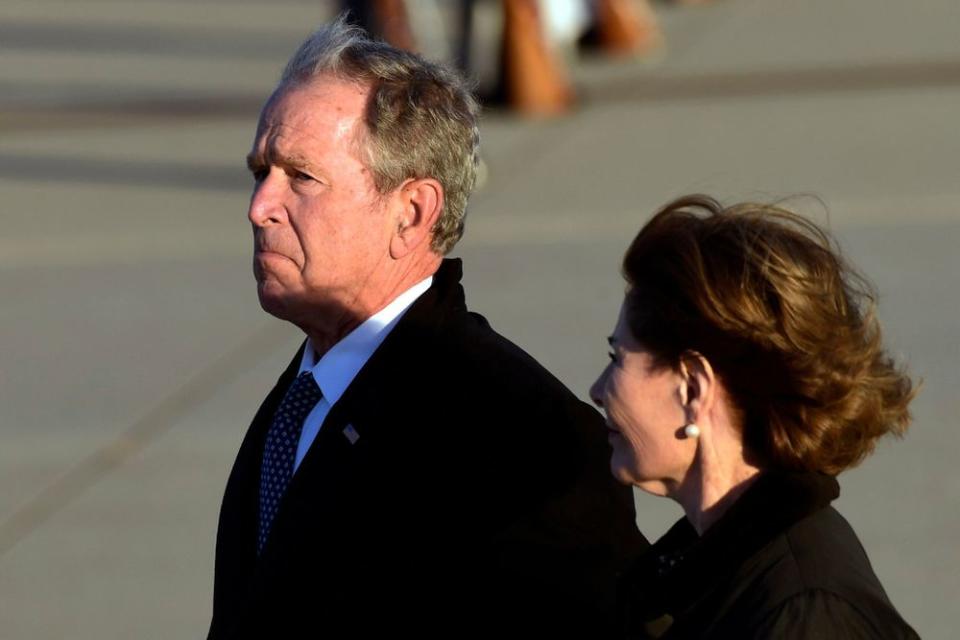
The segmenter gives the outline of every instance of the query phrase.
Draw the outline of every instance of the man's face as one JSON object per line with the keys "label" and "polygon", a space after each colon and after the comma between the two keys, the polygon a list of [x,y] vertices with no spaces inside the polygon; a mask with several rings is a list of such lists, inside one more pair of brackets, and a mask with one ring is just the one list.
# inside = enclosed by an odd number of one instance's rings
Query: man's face
{"label": "man's face", "polygon": [[304,84],[282,89],[270,99],[262,114],[248,163],[256,181],[248,213],[255,234],[254,269],[261,306],[269,313],[301,325],[321,315],[350,313],[367,283],[388,258],[390,234],[394,226],[369,172],[360,158],[357,141],[369,88],[329,78],[320,78]]}

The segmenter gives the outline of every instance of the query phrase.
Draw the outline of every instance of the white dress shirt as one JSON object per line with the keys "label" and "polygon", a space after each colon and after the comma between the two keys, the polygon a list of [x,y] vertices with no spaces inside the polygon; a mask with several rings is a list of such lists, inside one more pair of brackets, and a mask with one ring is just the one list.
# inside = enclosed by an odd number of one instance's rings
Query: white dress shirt
{"label": "white dress shirt", "polygon": [[330,410],[347,389],[352,381],[409,307],[431,286],[433,278],[429,276],[402,293],[384,308],[366,320],[338,342],[317,361],[315,352],[309,340],[305,344],[299,372],[312,371],[314,378],[322,392],[323,397],[305,419],[298,446],[294,467],[296,471],[313,442]]}

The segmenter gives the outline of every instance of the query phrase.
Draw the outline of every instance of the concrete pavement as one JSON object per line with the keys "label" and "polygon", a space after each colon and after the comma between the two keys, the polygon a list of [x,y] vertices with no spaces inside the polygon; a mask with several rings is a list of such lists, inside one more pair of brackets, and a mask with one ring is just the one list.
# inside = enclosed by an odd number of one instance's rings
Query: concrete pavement
{"label": "concrete pavement", "polygon": [[[298,343],[297,333],[258,310],[249,269],[248,182],[243,164],[259,104],[271,89],[287,55],[329,9],[316,2],[5,0],[0,13],[0,406],[0,638],[181,638],[202,636],[209,618],[214,531],[223,484],[249,418]],[[468,303],[582,394],[601,367],[622,290],[617,263],[629,239],[654,208],[682,192],[705,191],[729,200],[807,195],[795,204],[834,228],[849,254],[877,284],[888,341],[925,385],[915,405],[915,425],[903,442],[884,442],[863,466],[842,476],[840,508],[857,530],[894,603],[925,639],[953,637],[952,608],[960,591],[960,478],[956,429],[960,319],[955,281],[960,271],[960,190],[957,185],[960,99],[960,12],[950,0],[881,4],[864,0],[730,0],[701,7],[658,5],[669,45],[656,62],[582,61],[573,71],[584,98],[579,109],[564,119],[529,122],[490,112],[482,127],[488,182],[474,198],[465,239],[456,252],[465,260]],[[680,514],[671,503],[638,495],[639,524],[653,538]],[[383,500],[401,499],[386,481]]]}

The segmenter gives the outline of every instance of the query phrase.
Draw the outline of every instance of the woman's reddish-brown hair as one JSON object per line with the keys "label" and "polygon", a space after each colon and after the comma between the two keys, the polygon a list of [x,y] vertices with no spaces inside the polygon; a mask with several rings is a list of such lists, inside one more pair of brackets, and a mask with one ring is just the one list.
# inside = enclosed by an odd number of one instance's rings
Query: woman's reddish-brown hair
{"label": "woman's reddish-brown hair", "polygon": [[888,433],[903,435],[910,422],[908,405],[915,393],[911,380],[895,365],[882,346],[880,329],[874,314],[875,295],[869,283],[844,261],[832,237],[808,219],[777,206],[747,203],[726,208],[710,197],[692,194],[669,203],[642,228],[625,255],[622,269],[628,282],[627,321],[634,336],[662,366],[678,367],[683,357],[695,351],[708,360],[727,391],[743,429],[745,445],[761,466],[837,473],[858,463],[873,450],[876,439]]}

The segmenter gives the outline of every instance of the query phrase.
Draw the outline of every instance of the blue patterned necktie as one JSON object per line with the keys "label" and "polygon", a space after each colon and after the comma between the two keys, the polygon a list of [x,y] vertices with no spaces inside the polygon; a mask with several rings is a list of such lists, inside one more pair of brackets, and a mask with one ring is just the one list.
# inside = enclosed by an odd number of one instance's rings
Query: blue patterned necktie
{"label": "blue patterned necktie", "polygon": [[262,551],[281,500],[293,473],[295,459],[304,420],[323,396],[310,371],[305,371],[296,378],[288,390],[276,412],[266,438],[260,476],[259,505],[258,554]]}

